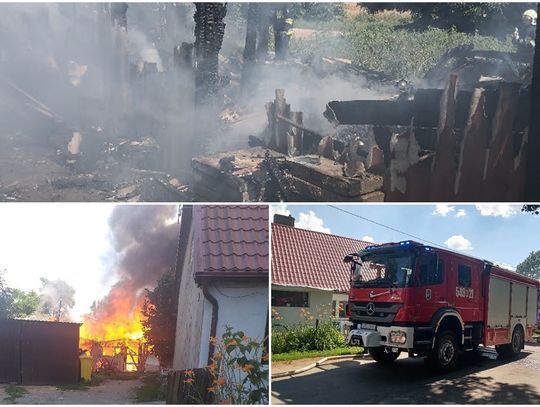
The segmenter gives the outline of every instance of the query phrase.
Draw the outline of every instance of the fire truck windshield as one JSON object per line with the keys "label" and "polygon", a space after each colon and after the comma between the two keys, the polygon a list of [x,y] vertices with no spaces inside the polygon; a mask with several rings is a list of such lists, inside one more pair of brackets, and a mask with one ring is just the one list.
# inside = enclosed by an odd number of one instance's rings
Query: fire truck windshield
{"label": "fire truck windshield", "polygon": [[352,285],[357,288],[368,287],[393,288],[400,288],[409,286],[412,281],[413,270],[415,258],[414,253],[401,251],[392,253],[370,253],[361,256],[362,263],[356,265],[352,278]]}

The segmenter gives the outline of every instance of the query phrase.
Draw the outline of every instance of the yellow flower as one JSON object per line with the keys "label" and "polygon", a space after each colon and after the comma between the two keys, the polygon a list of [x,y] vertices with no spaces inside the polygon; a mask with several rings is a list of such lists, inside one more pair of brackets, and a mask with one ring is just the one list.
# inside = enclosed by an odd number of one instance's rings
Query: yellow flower
{"label": "yellow flower", "polygon": [[226,399],[219,401],[219,404],[231,404],[231,401],[229,399]]}
{"label": "yellow flower", "polygon": [[217,385],[221,386],[225,384],[225,378],[221,377],[219,377],[216,382]]}
{"label": "yellow flower", "polygon": [[220,360],[222,358],[222,354],[220,352],[216,352],[214,355],[213,360],[216,361]]}
{"label": "yellow flower", "polygon": [[211,393],[215,393],[216,389],[214,386],[211,386],[207,388],[207,392]]}
{"label": "yellow flower", "polygon": [[215,345],[217,342],[217,338],[214,336],[210,336],[210,342]]}

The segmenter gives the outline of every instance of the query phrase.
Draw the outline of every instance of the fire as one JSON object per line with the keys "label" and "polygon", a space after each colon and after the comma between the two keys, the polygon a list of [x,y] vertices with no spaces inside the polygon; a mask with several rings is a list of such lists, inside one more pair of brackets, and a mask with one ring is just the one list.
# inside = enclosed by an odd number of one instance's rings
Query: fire
{"label": "fire", "polygon": [[144,363],[147,353],[147,347],[143,337],[142,316],[141,311],[144,298],[134,298],[125,287],[115,286],[106,298],[93,306],[91,313],[84,316],[80,332],[80,347],[88,352],[94,359],[93,370],[136,371],[144,368]]}

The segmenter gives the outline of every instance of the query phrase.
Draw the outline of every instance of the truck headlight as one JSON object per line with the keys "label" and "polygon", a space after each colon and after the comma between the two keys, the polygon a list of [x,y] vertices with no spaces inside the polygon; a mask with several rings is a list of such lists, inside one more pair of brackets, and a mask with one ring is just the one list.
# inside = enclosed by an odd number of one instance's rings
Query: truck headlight
{"label": "truck headlight", "polygon": [[406,342],[407,338],[407,336],[405,332],[401,331],[391,331],[389,335],[390,338],[390,342],[394,343],[403,344]]}

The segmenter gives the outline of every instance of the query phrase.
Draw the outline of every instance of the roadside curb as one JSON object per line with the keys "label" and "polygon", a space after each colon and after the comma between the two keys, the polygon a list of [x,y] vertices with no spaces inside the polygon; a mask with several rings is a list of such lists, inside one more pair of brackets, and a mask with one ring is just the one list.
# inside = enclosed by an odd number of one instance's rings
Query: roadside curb
{"label": "roadside curb", "polygon": [[359,354],[341,355],[325,357],[316,362],[310,364],[304,367],[298,369],[282,372],[271,374],[272,379],[276,378],[280,378],[288,376],[292,376],[304,372],[321,365],[328,361],[340,359],[365,359],[370,358],[369,354],[365,353],[366,354]]}

